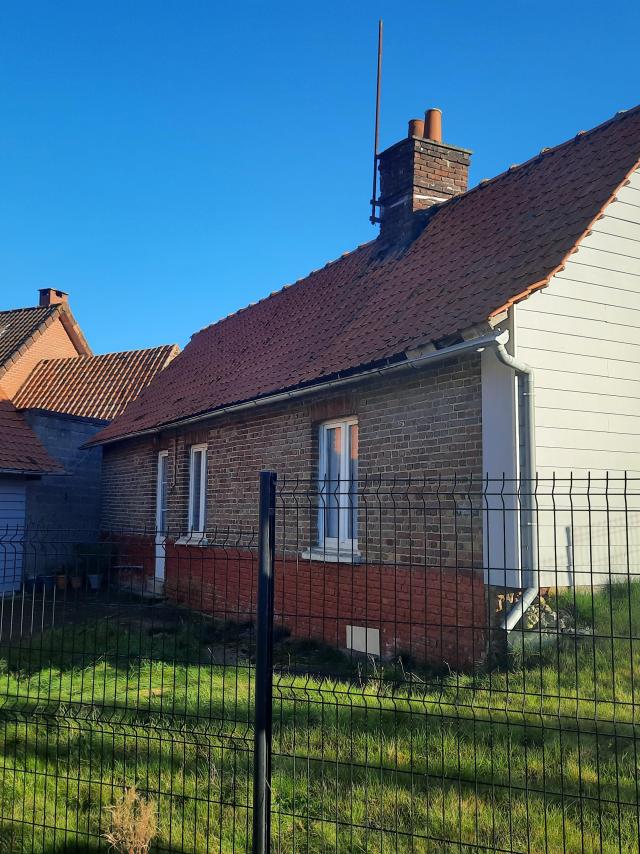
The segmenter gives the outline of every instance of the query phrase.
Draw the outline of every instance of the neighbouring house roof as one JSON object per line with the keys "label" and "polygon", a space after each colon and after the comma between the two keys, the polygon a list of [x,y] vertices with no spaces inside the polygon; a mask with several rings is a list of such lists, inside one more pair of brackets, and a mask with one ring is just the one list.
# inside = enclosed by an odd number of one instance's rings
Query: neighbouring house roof
{"label": "neighbouring house roof", "polygon": [[0,312],[0,376],[7,371],[18,358],[26,352],[35,339],[39,335],[59,317],[79,354],[90,355],[91,350],[84,337],[67,304],[57,304],[53,306],[24,308]]}
{"label": "neighbouring house roof", "polygon": [[36,409],[95,419],[111,420],[123,412],[125,408],[179,352],[177,345],[165,345],[160,347],[99,355],[46,360],[39,362],[13,399],[17,409]]}
{"label": "neighbouring house roof", "polygon": [[428,210],[421,234],[408,246],[386,249],[378,238],[295,283],[195,334],[186,348],[156,380],[113,423],[95,437],[94,442],[113,441],[237,404],[361,371],[375,365],[406,359],[407,350],[448,340],[475,326],[491,321],[516,302],[545,286],[574,250],[591,225],[638,164],[640,157],[640,107],[636,107],[506,172]]}
{"label": "neighbouring house roof", "polygon": [[0,473],[43,474],[61,474],[65,471],[56,461],[51,458],[36,435],[27,423],[23,415],[16,410],[15,406],[0,386]]}

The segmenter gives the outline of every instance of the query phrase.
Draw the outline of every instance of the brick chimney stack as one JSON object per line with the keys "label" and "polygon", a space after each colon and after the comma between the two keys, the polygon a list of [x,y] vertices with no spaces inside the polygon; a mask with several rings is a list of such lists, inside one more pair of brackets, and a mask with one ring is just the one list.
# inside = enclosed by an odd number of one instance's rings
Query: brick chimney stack
{"label": "brick chimney stack", "polygon": [[49,288],[44,288],[39,290],[39,307],[47,307],[68,302],[68,294],[60,290]]}
{"label": "brick chimney stack", "polygon": [[408,136],[379,155],[380,189],[380,236],[384,242],[405,243],[415,238],[420,231],[421,218],[417,213],[468,190],[468,173],[471,151],[442,142],[442,115],[439,109],[426,110],[425,119],[414,119],[409,122]]}

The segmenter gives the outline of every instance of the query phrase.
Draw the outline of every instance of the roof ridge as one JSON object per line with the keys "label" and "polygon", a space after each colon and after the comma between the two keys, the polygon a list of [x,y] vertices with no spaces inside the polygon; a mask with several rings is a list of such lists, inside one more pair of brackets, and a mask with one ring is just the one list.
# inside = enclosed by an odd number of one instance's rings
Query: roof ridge
{"label": "roof ridge", "polygon": [[49,310],[54,310],[58,308],[61,304],[57,303],[49,306],[31,306],[21,307],[10,309],[0,309],[0,314],[4,314],[24,312],[37,311],[47,312]]}
{"label": "roof ridge", "polygon": [[[441,210],[459,202],[464,198],[494,183],[508,175],[532,165],[547,156],[591,136],[613,122],[618,121],[640,110],[640,103],[632,108],[618,111],[612,116],[587,131],[580,131],[572,137],[552,147],[545,147],[537,154],[519,164],[514,164],[507,169],[488,179],[484,179],[466,191],[434,205],[424,211],[429,215],[434,215]],[[380,235],[370,240],[358,245],[354,249],[345,251],[338,257],[327,262],[323,266],[310,271],[305,275],[238,309],[199,329],[190,336],[190,340],[204,332],[260,304],[265,302],[337,263],[358,251],[376,243]]]}
{"label": "roof ridge", "polygon": [[130,350],[116,351],[112,351],[101,354],[78,354],[75,356],[71,356],[43,359],[39,360],[37,364],[34,368],[41,364],[48,363],[76,362],[80,360],[93,360],[112,356],[127,355],[135,353],[148,353],[154,351],[160,351],[164,349],[171,350],[175,348],[179,348],[179,344],[173,343],[171,344],[165,344],[142,348],[135,348]]}
{"label": "roof ridge", "polygon": [[483,179],[463,193],[459,194],[433,206],[429,210],[440,210],[459,201],[464,198],[488,186],[509,175],[524,169],[564,148],[581,142],[613,123],[627,118],[640,110],[640,103],[632,108],[617,111],[614,115],[590,129],[578,131],[575,135],[554,146],[543,148],[536,154],[521,163],[514,164],[491,178]]}

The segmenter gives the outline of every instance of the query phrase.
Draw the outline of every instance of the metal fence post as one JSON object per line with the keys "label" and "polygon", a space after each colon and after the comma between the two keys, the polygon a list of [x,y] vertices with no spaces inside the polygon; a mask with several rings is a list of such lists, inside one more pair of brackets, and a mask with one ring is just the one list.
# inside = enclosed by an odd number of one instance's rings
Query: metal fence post
{"label": "metal fence post", "polygon": [[276,472],[260,471],[259,521],[259,548],[255,688],[254,776],[253,785],[253,837],[252,854],[267,854],[270,844],[271,780],[272,719],[273,636],[275,529],[275,508]]}

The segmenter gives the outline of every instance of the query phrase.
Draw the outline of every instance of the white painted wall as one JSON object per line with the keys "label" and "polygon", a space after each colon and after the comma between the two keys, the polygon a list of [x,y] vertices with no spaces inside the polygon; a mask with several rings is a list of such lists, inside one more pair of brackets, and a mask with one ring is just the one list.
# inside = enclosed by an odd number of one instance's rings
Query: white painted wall
{"label": "white painted wall", "polygon": [[[500,587],[519,587],[523,584],[520,566],[520,545],[518,500],[516,495],[518,472],[516,382],[514,372],[498,360],[492,347],[482,353],[481,360],[482,382],[483,469],[485,479],[485,494],[483,504],[485,582]],[[513,335],[512,322],[508,321],[501,326]],[[511,342],[506,346],[511,351]]]}
{"label": "white painted wall", "polygon": [[0,596],[18,589],[21,585],[23,566],[23,548],[26,500],[26,487],[23,479],[0,475]]}
{"label": "white painted wall", "polygon": [[[640,478],[640,172],[636,172],[560,273],[551,280],[549,286],[516,306],[514,313],[514,337],[517,356],[536,370],[536,405],[537,469],[542,478],[575,476],[623,477],[625,473]],[[621,482],[610,481],[608,497],[602,484],[592,485],[590,498],[571,502],[565,490],[540,497],[540,548],[541,584],[594,583],[624,579],[628,573],[640,574],[640,479],[628,488],[632,495],[624,502]]]}

